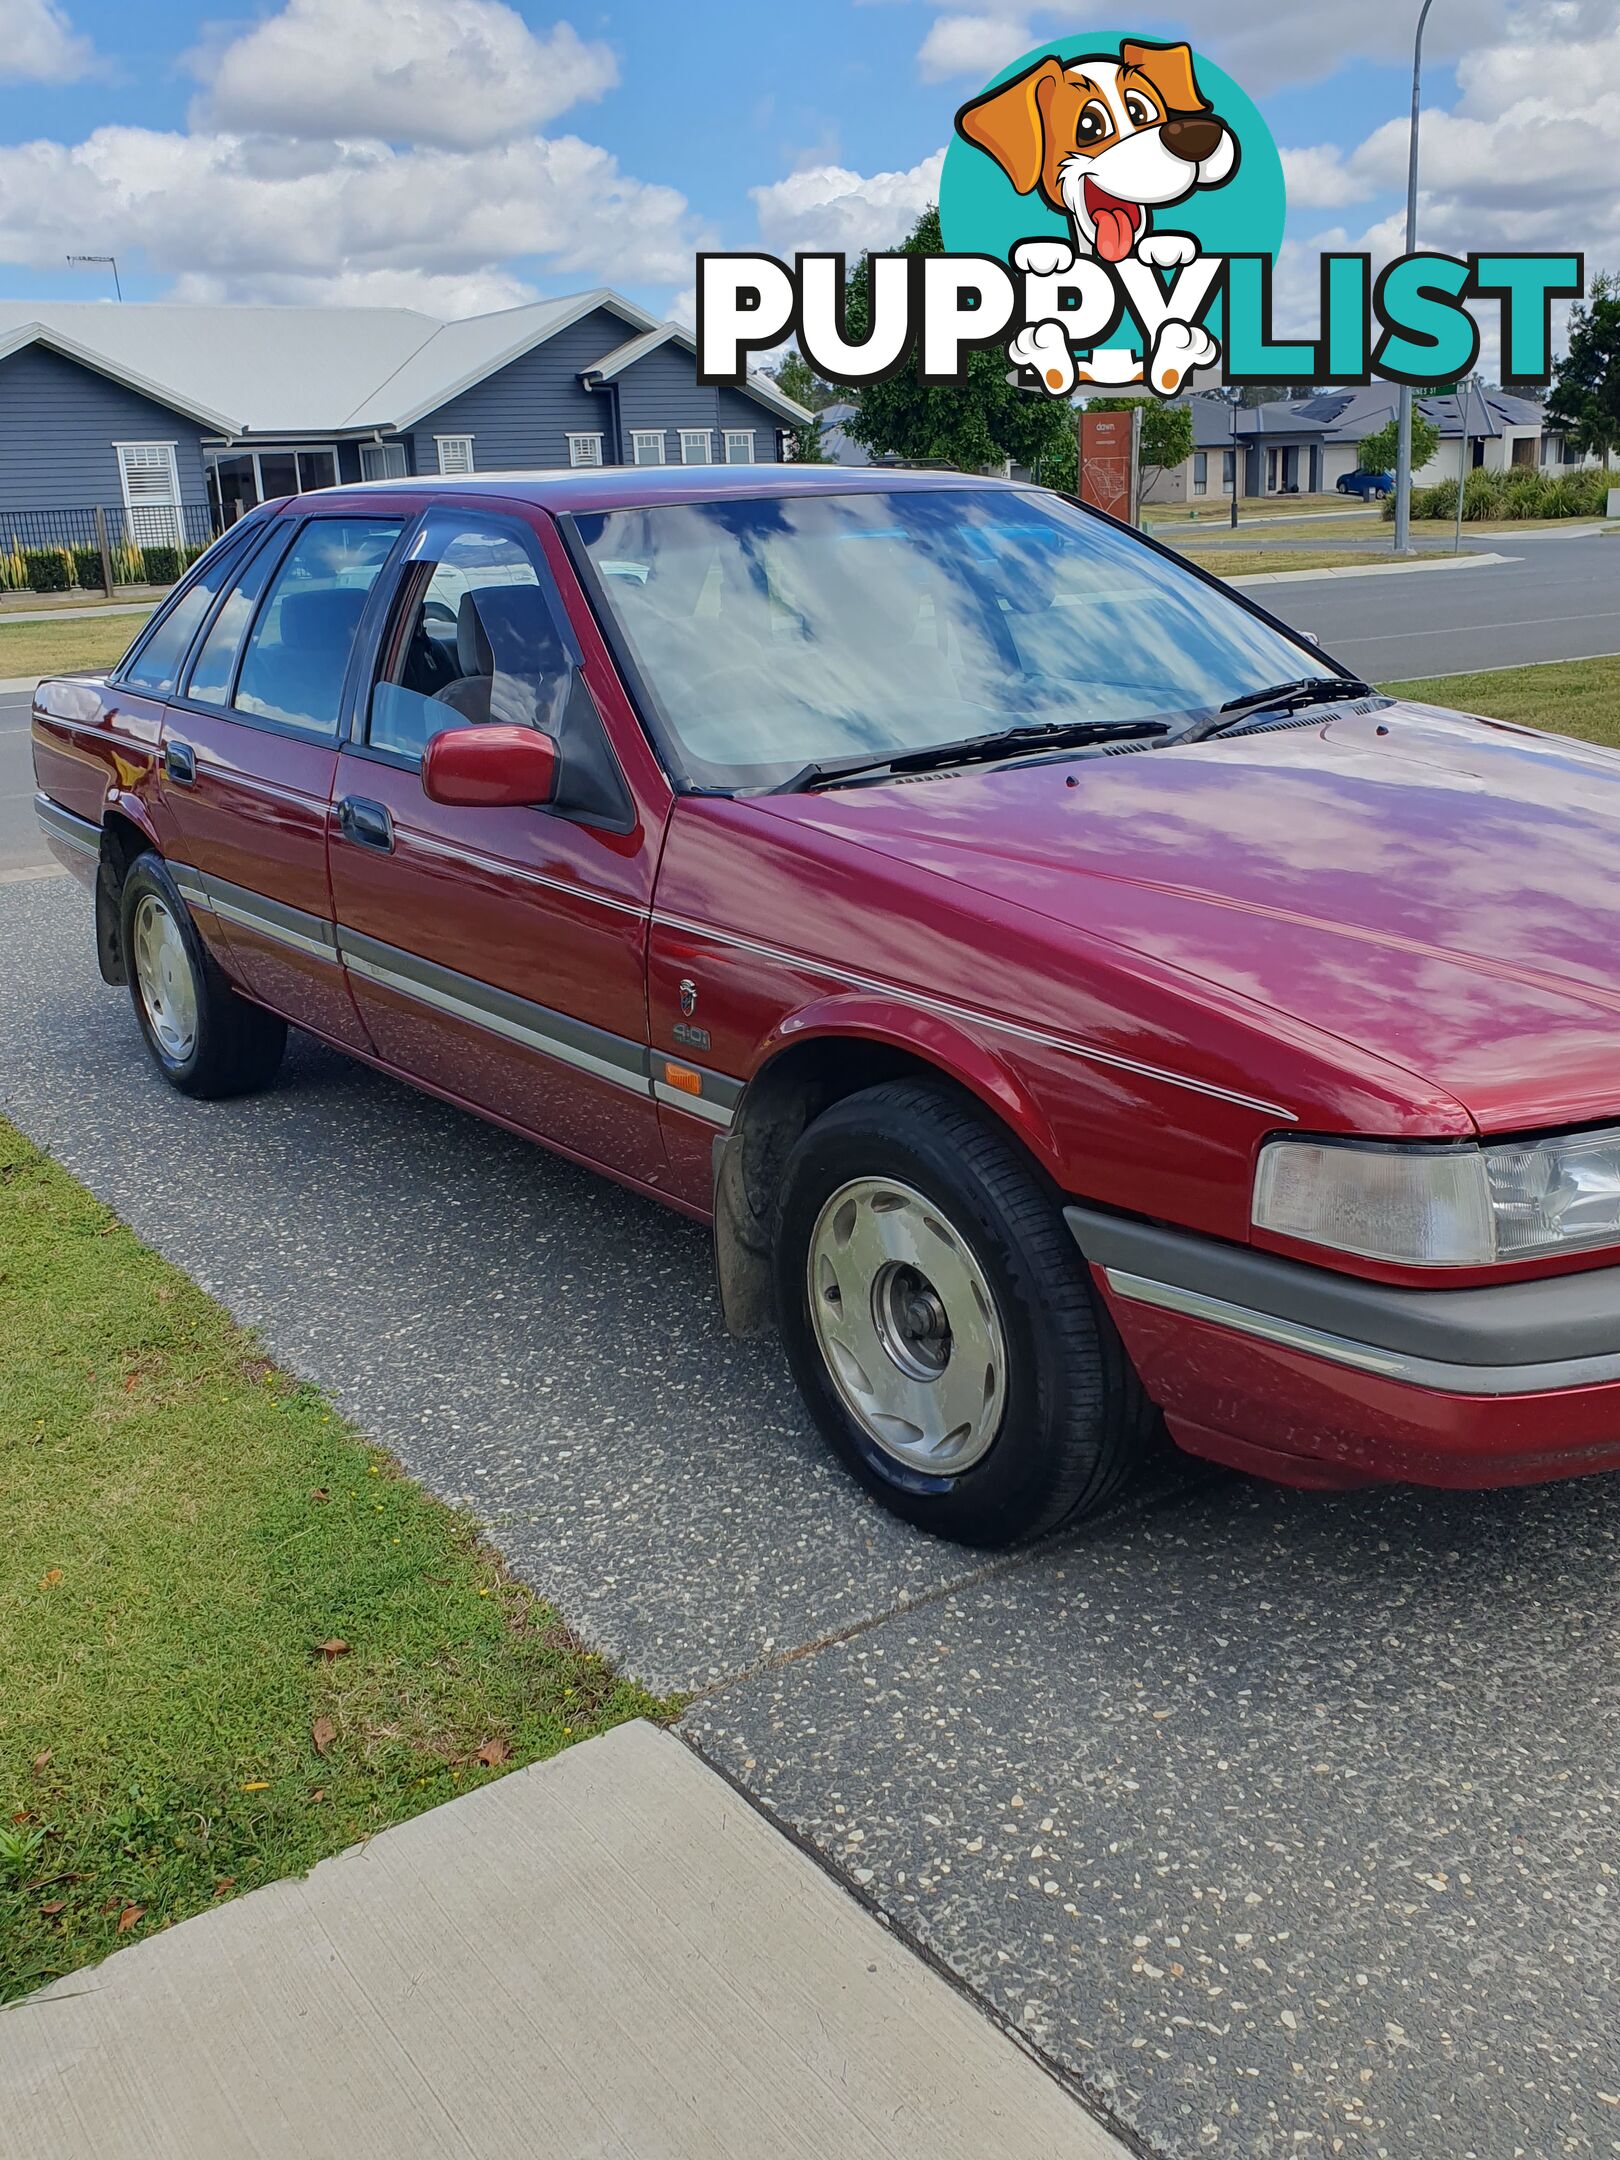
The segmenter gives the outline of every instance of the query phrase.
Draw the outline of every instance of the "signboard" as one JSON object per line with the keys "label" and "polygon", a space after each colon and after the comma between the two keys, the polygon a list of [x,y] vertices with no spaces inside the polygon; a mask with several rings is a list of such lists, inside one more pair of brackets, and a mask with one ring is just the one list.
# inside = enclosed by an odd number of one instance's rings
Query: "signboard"
{"label": "signboard", "polygon": [[1134,524],[1137,515],[1138,471],[1137,445],[1140,428],[1140,412],[1094,412],[1086,410],[1080,418],[1079,463],[1080,494],[1083,501],[1123,521]]}

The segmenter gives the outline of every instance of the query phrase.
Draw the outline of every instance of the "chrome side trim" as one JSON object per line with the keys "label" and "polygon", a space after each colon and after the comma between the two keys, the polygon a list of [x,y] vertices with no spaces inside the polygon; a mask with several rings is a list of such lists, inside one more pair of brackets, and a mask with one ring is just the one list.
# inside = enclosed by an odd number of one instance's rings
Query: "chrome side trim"
{"label": "chrome side trim", "polygon": [[878,992],[923,1010],[966,1021],[1095,1063],[1235,1104],[1290,1123],[1298,1123],[1297,1113],[1275,1103],[1085,1044],[946,999],[935,998],[877,977],[867,976],[806,955],[801,955],[671,914],[654,911],[654,925],[739,949],[855,987]]}
{"label": "chrome side trim", "polygon": [[687,1112],[725,1131],[729,1131],[733,1121],[733,1110],[722,1102],[678,1090],[655,1078],[652,1083],[652,1094],[660,1104],[676,1110]]}
{"label": "chrome side trim", "polygon": [[1620,1381],[1620,1353],[1525,1364],[1490,1366],[1449,1362],[1384,1349],[1223,1300],[1208,1294],[1146,1278],[1107,1266],[1103,1271],[1110,1288],[1121,1298],[1202,1320],[1330,1362],[1424,1389],[1485,1397],[1521,1395]]}
{"label": "chrome side trim", "polygon": [[102,834],[100,825],[63,808],[42,792],[35,792],[34,801],[36,820],[47,835],[88,856],[99,858]]}
{"label": "chrome side trim", "polygon": [[216,877],[184,866],[170,865],[178,889],[190,905],[199,906],[227,924],[233,924],[307,956],[334,963],[337,959],[332,927],[324,919]]}
{"label": "chrome side trim", "polygon": [[488,857],[474,850],[446,843],[413,827],[395,821],[396,845],[402,838],[414,849],[457,864],[468,864],[546,890],[642,920],[649,918],[647,907],[500,859]]}

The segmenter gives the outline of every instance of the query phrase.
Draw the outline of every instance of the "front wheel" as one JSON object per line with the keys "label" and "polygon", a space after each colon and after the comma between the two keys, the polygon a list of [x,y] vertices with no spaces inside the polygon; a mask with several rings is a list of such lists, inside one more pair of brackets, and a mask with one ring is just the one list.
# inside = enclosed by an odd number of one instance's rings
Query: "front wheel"
{"label": "front wheel", "polygon": [[251,1091],[270,1082],[281,1062],[286,1040],[286,1022],[237,995],[201,944],[187,908],[161,858],[149,851],[136,859],[126,876],[121,896],[122,941],[134,1010],[148,1051],[161,1073],[178,1091],[195,1097],[218,1098]]}
{"label": "front wheel", "polygon": [[1146,1450],[1156,1423],[1050,1191],[1016,1145],[952,1087],[924,1081],[888,1083],[842,1100],[807,1129],[785,1167],[775,1252],[778,1309],[794,1374],[825,1438],[865,1486],[906,1520],[968,1544],[1008,1545],[1102,1507]]}

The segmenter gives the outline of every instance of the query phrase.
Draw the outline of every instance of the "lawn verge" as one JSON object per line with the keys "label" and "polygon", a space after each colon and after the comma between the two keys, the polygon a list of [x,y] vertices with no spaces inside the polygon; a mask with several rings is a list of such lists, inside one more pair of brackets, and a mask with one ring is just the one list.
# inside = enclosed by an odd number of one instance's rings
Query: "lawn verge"
{"label": "lawn verge", "polygon": [[1195,548],[1190,546],[1178,549],[1187,561],[1226,580],[1282,571],[1361,567],[1391,563],[1394,559],[1389,546],[1366,550],[1351,548],[1267,547]]}
{"label": "lawn verge", "polygon": [[57,622],[8,623],[0,617],[0,681],[111,666],[133,641],[140,628],[144,611],[139,610],[99,616],[70,618]]}
{"label": "lawn verge", "polygon": [[0,1602],[0,2002],[225,1898],[285,1876],[477,1784],[629,1718],[670,1712],[581,1648],[554,1611],[508,1578],[470,1524],[411,1484],[316,1392],[275,1369],[225,1312],[0,1119],[0,1481],[7,1525]]}
{"label": "lawn verge", "polygon": [[1388,694],[1512,721],[1612,747],[1620,747],[1620,656],[1380,685]]}

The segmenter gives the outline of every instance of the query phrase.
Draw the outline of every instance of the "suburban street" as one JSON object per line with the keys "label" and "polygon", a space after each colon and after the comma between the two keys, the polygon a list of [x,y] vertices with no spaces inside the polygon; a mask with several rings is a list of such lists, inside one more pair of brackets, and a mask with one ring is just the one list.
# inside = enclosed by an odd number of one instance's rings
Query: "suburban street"
{"label": "suburban street", "polygon": [[[690,1697],[680,1734],[1150,2154],[1422,2156],[1422,2160],[1615,2151],[1620,2087],[1620,1699],[1611,1652],[1620,1615],[1620,1483],[1600,1479],[1510,1494],[1303,1496],[1176,1460],[1101,1521],[1032,1551],[992,1558],[919,1537],[862,1499],[812,1434],[774,1346],[735,1344],[721,1330],[703,1231],[623,1191],[299,1038],[275,1090],[233,1103],[184,1102],[148,1070],[126,997],[99,984],[81,888],[36,871],[25,696],[0,696],[0,1098],[9,1116],[443,1497],[472,1509],[513,1567],[632,1676]],[[1509,627],[1515,659],[1620,649],[1614,541],[1526,545],[1523,564],[1261,588],[1346,662],[1383,677],[1493,662],[1492,631]]]}

